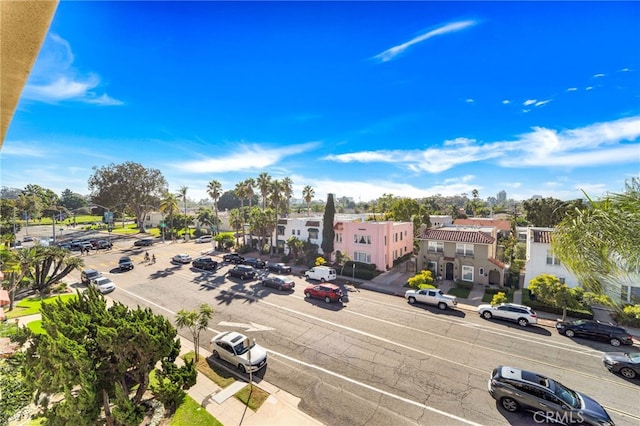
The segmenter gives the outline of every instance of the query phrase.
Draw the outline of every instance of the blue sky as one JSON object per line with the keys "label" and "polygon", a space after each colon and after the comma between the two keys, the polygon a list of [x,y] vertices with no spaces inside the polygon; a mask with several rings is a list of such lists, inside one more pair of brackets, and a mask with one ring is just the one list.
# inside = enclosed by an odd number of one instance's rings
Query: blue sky
{"label": "blue sky", "polygon": [[206,199],[206,183],[216,178],[227,191],[243,180],[267,172],[274,178],[291,177],[296,198],[305,185],[313,186],[318,200],[330,192],[365,202],[386,194],[416,198],[478,192],[483,199],[505,189],[509,198],[526,199],[534,195],[568,199],[622,191],[626,180],[640,175],[640,2],[625,2],[73,2],[61,1],[22,96],[0,153],[2,186],[22,188],[35,183],[59,193],[67,188],[85,195],[92,168],[130,161],[161,170],[173,193],[186,184],[191,200]]}

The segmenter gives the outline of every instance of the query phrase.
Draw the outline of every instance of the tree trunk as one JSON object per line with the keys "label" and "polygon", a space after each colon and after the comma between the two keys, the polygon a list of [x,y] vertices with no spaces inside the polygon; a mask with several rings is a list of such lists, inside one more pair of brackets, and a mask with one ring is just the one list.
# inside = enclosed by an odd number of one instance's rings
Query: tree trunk
{"label": "tree trunk", "polygon": [[107,426],[113,426],[114,424],[114,420],[111,413],[110,406],[110,402],[109,397],[107,391],[103,388],[102,395],[103,405],[104,409],[106,422]]}

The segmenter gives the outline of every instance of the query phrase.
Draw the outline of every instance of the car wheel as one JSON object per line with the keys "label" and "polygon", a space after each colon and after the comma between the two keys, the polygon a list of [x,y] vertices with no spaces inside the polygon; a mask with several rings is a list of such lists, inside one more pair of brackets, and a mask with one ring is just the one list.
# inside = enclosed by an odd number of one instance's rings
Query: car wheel
{"label": "car wheel", "polygon": [[442,302],[439,302],[438,304],[438,308],[441,310],[446,310],[447,308],[447,307],[446,303]]}
{"label": "car wheel", "polygon": [[240,275],[242,276],[240,277],[243,282],[245,280],[245,276],[244,275]]}
{"label": "car wheel", "polygon": [[615,338],[611,338],[610,340],[610,344],[615,347],[619,347],[621,345],[621,341],[619,339]]}
{"label": "car wheel", "polygon": [[492,317],[492,316],[491,312],[487,311],[485,311],[482,313],[482,317],[486,319],[491,319]]}
{"label": "car wheel", "polygon": [[570,338],[575,336],[575,332],[574,331],[569,329],[565,331],[565,335]]}
{"label": "car wheel", "polygon": [[519,318],[521,319],[518,319],[518,325],[522,326],[520,327],[524,327],[528,326],[529,323],[527,319],[523,318]]}
{"label": "car wheel", "polygon": [[306,298],[310,298],[310,293],[308,292],[304,292],[305,299]]}
{"label": "car wheel", "polygon": [[512,398],[508,397],[502,397],[500,401],[501,404],[504,409],[509,412],[514,412],[518,411],[519,407],[519,405],[517,401]]}
{"label": "car wheel", "polygon": [[219,353],[215,350],[213,352],[213,357],[216,359],[220,359],[220,357]]}
{"label": "car wheel", "polygon": [[415,297],[409,297],[408,300],[409,304],[415,304],[416,302],[416,301]]}
{"label": "car wheel", "polygon": [[624,367],[620,369],[620,374],[624,377],[630,379],[634,379],[636,376],[636,371],[631,368],[627,367]]}
{"label": "car wheel", "polygon": [[244,365],[239,363],[238,368],[241,373],[246,373],[246,369]]}
{"label": "car wheel", "polygon": [[325,296],[324,301],[327,303],[331,303],[331,298],[329,296]]}

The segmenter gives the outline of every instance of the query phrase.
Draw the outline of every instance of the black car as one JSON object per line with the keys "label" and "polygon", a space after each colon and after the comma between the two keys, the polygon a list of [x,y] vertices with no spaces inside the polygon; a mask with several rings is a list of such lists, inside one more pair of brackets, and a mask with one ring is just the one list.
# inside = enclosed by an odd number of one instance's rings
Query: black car
{"label": "black car", "polygon": [[86,269],[81,272],[81,282],[84,284],[89,284],[91,281],[96,279],[102,277],[102,273],[96,270],[92,269]]}
{"label": "black car", "polygon": [[223,261],[227,262],[228,263],[240,264],[244,263],[244,257],[240,255],[237,253],[228,253],[223,256]]}
{"label": "black car", "polygon": [[636,352],[631,353],[623,352],[611,352],[603,354],[602,360],[604,365],[609,371],[620,374],[627,379],[634,379],[640,375],[640,353]]}
{"label": "black car", "polygon": [[268,262],[267,265],[267,269],[270,271],[275,272],[279,274],[287,273],[291,273],[292,270],[291,267],[283,263],[278,263]]}
{"label": "black car", "polygon": [[149,246],[153,245],[154,241],[154,239],[152,238],[143,238],[134,242],[134,246]]}
{"label": "black car", "polygon": [[252,279],[256,278],[256,271],[253,267],[244,265],[237,265],[230,269],[227,274],[232,277],[240,278],[241,280]]}
{"label": "black car", "polygon": [[627,345],[633,345],[633,338],[625,329],[610,323],[592,320],[575,320],[573,321],[558,321],[555,326],[559,333],[569,337],[582,337],[590,339],[609,342],[613,346],[617,347],[622,344]]}
{"label": "black car", "polygon": [[284,290],[294,290],[295,285],[294,281],[290,278],[283,276],[273,275],[262,278],[261,282],[263,286],[275,288],[281,291]]}
{"label": "black car", "polygon": [[134,264],[130,257],[128,256],[124,256],[119,259],[119,269],[122,270],[130,270],[134,269]]}
{"label": "black car", "polygon": [[248,257],[244,259],[244,264],[250,266],[251,266],[257,269],[264,269],[266,266],[266,262],[258,258]]}
{"label": "black car", "polygon": [[111,249],[113,245],[112,244],[110,241],[104,240],[97,240],[94,245],[93,245],[95,249]]}
{"label": "black car", "polygon": [[200,257],[198,258],[197,258],[192,261],[192,265],[193,267],[209,271],[214,271],[217,269],[218,263],[211,258],[212,257]]}

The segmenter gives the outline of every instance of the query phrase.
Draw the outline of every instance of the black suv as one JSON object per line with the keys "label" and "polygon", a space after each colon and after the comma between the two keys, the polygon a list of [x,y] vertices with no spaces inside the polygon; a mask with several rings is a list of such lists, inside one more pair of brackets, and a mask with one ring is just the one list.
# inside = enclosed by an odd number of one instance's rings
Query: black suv
{"label": "black suv", "polygon": [[254,279],[256,276],[256,271],[253,267],[249,266],[241,265],[237,265],[228,271],[228,275],[234,277],[242,279],[240,280],[250,279]]}
{"label": "black suv", "polygon": [[96,270],[92,269],[86,269],[81,272],[81,282],[84,284],[88,284],[93,280],[98,279],[96,278],[102,277],[102,273]]}
{"label": "black suv", "polygon": [[134,242],[134,246],[149,246],[153,245],[154,241],[155,241],[154,238],[143,238]]}
{"label": "black suv", "polygon": [[250,266],[251,266],[257,269],[264,269],[266,266],[266,262],[258,258],[248,257],[244,259],[244,264]]}
{"label": "black suv", "polygon": [[287,273],[291,273],[292,271],[291,267],[283,263],[278,263],[268,262],[267,267],[269,271],[275,272],[281,274]]}
{"label": "black suv", "polygon": [[122,270],[130,270],[134,269],[134,264],[130,257],[128,256],[124,256],[119,259],[119,269]]}
{"label": "black suv", "polygon": [[200,257],[198,258],[197,258],[192,261],[192,265],[193,267],[209,271],[215,271],[217,268],[218,263],[215,261],[210,257]]}
{"label": "black suv", "polygon": [[540,424],[554,423],[592,425],[613,425],[613,422],[604,408],[592,398],[577,391],[568,388],[559,382],[540,374],[511,367],[499,366],[492,371],[488,384],[488,390],[491,396],[508,412],[514,412],[521,409],[533,412],[533,419],[535,423]]}
{"label": "black suv", "polygon": [[237,253],[228,253],[223,256],[223,261],[230,263],[239,264],[245,263],[244,262],[244,257],[240,255]]}
{"label": "black suv", "polygon": [[621,344],[628,345],[633,345],[633,339],[629,332],[622,328],[610,323],[592,320],[576,320],[572,321],[557,321],[556,328],[560,334],[563,334],[568,337],[581,337],[609,342],[612,346],[619,347]]}

